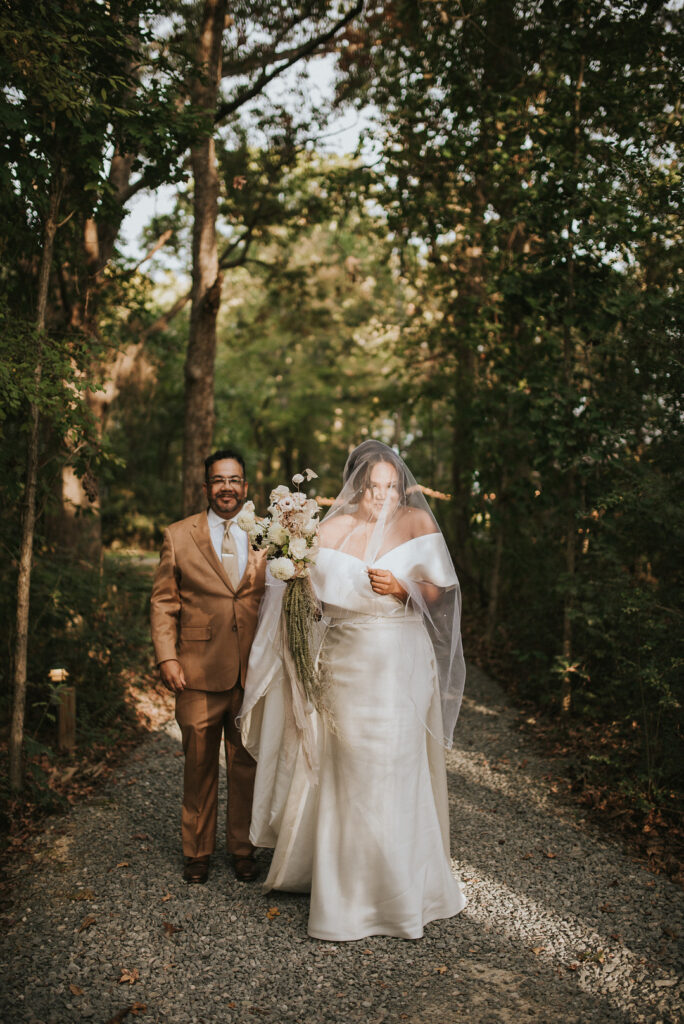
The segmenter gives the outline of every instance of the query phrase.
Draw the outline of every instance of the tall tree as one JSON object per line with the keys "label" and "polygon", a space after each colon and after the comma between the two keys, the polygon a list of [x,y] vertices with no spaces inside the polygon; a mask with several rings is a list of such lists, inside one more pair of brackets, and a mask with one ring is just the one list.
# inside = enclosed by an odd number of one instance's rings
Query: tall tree
{"label": "tall tree", "polygon": [[[216,321],[220,302],[222,279],[219,269],[216,230],[218,207],[219,181],[214,134],[210,132],[192,148],[191,157],[194,186],[192,257],[192,307],[189,338],[185,367],[185,422],[183,468],[183,508],[186,513],[194,512],[200,493],[197,467],[203,464],[202,454],[209,453],[214,429],[214,367],[216,347]],[[193,106],[212,124],[218,98],[222,66],[223,38],[226,4],[223,0],[205,0],[199,37],[197,62],[199,74],[193,85],[192,96]]]}
{"label": "tall tree", "polygon": [[[655,609],[674,585],[666,556],[671,541],[662,534],[650,584],[616,543],[615,520],[637,505],[649,517],[641,490],[646,477],[662,495],[661,458],[668,462],[682,443],[671,382],[682,377],[677,361],[652,336],[654,317],[661,317],[663,337],[677,338],[673,251],[682,241],[671,211],[679,114],[675,86],[681,71],[674,12],[663,2],[579,3],[561,0],[515,4],[473,0],[422,5],[399,1],[369,7],[354,50],[345,51],[341,91],[358,89],[379,108],[385,188],[376,194],[403,249],[411,248],[428,271],[428,287],[403,335],[414,360],[418,422],[426,422],[426,388],[453,432],[439,437],[455,451],[451,487],[456,498],[452,533],[457,561],[488,612],[490,641],[501,624],[530,667],[529,676],[556,706],[597,706],[602,697],[590,680],[609,671],[645,725],[653,709],[670,708],[674,647],[665,643],[656,659],[628,673],[622,656],[603,661],[593,643],[599,620],[631,650],[631,637],[598,598],[597,579],[613,578],[620,606],[650,607],[651,636],[661,636]],[[643,542],[635,563],[654,565],[653,547]],[[547,686],[550,668],[558,685]]]}
{"label": "tall tree", "polygon": [[[226,22],[226,3],[205,0],[200,21],[197,63],[200,71],[191,91],[192,104],[206,124],[211,119],[218,128],[234,123],[239,112],[261,94],[270,82],[306,58],[326,52],[337,37],[363,9],[363,1],[333,7],[318,0],[306,0],[298,5],[266,3],[233,6]],[[183,513],[194,512],[200,499],[203,460],[210,447],[214,425],[214,370],[216,346],[216,324],[220,306],[222,281],[216,239],[219,182],[214,138],[210,134],[192,150],[194,198],[192,311],[185,374],[186,386],[183,470]],[[250,33],[257,41],[250,51],[244,48]]]}
{"label": "tall tree", "polygon": [[[61,232],[69,236],[75,224],[87,224],[94,207],[103,197],[99,149],[117,113],[105,86],[117,95],[126,84],[118,64],[131,64],[134,47],[126,29],[107,40],[107,52],[114,60],[108,65],[101,39],[86,39],[84,13],[68,5],[16,5],[0,13],[0,34],[4,86],[0,102],[3,159],[2,192],[4,272],[0,283],[5,306],[13,314],[11,327],[2,338],[13,370],[2,382],[8,406],[29,419],[18,580],[14,667],[14,694],[10,754],[11,785],[15,791],[21,789],[23,728],[26,689],[30,591],[36,518],[41,406],[44,417],[64,443],[86,441],[82,376],[90,357],[76,338],[78,324],[73,317],[66,320],[56,313],[55,256]],[[102,10],[88,24],[96,33],[104,27]]]}

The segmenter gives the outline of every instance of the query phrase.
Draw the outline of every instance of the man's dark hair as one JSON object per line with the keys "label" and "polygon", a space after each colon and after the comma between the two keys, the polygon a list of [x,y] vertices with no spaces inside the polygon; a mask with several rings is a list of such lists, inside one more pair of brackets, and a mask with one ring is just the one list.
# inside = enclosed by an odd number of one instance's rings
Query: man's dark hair
{"label": "man's dark hair", "polygon": [[244,460],[241,454],[231,449],[219,449],[208,456],[205,460],[205,479],[208,484],[210,469],[215,462],[225,459],[231,459],[239,463],[242,469],[243,476],[246,478],[246,469]]}

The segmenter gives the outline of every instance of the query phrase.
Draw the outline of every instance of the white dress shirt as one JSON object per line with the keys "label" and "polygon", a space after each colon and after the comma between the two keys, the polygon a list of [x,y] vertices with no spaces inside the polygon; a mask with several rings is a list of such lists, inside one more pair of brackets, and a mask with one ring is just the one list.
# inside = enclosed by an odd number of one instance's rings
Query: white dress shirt
{"label": "white dress shirt", "polygon": [[[236,544],[238,561],[238,571],[241,580],[247,565],[249,550],[249,541],[246,532],[240,528],[234,520],[230,521],[230,531]],[[226,521],[216,514],[213,509],[208,508],[208,523],[213,547],[217,555],[219,562],[222,562],[221,555],[221,550],[224,532],[224,526]]]}

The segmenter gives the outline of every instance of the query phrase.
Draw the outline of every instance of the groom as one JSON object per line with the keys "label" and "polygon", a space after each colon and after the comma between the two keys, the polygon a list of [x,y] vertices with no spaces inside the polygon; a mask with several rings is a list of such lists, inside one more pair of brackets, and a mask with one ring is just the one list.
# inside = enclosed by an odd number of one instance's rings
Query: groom
{"label": "groom", "polygon": [[227,844],[238,880],[251,881],[257,877],[254,849],[248,838],[256,763],[244,749],[235,720],[241,705],[248,657],[256,627],[259,605],[264,591],[265,553],[252,551],[245,532],[233,521],[246,500],[248,487],[244,461],[238,453],[228,449],[216,451],[206,459],[204,491],[209,509],[172,524],[166,529],[151,598],[151,632],[163,685],[176,694],[176,718],[181,730],[185,757],[182,820],[182,848],[186,859],[183,876],[189,884],[207,882],[210,856],[214,851],[217,819],[219,755],[222,732],[225,740],[228,785]]}

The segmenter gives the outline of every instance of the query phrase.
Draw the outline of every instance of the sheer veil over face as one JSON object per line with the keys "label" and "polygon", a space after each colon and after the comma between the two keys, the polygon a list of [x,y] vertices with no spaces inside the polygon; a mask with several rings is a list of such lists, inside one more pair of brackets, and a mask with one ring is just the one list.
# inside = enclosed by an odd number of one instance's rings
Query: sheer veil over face
{"label": "sheer veil over face", "polygon": [[[399,564],[402,569],[392,571],[409,595],[403,614],[422,616],[434,650],[434,668],[439,680],[445,745],[450,746],[462,696],[465,672],[460,630],[461,601],[458,580],[445,542],[427,502],[415,479],[402,459],[381,441],[369,440],[359,445],[350,455],[345,466],[342,489],[324,519],[320,530],[320,546],[343,552],[370,567],[393,552],[387,565]],[[397,601],[393,598],[380,598],[385,601]]]}

